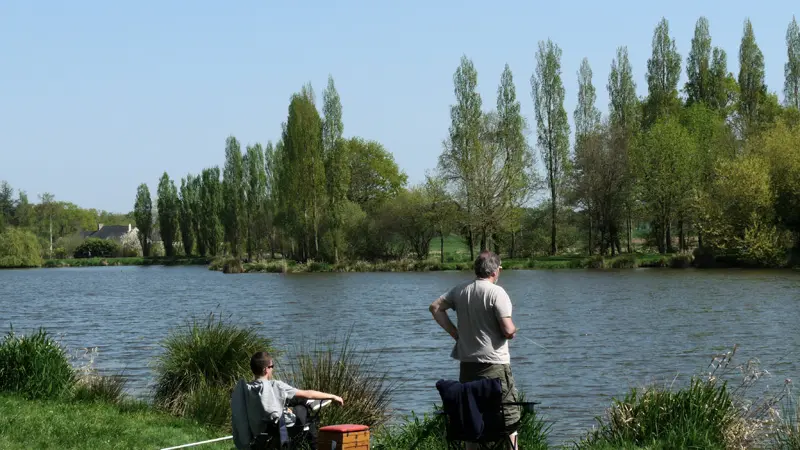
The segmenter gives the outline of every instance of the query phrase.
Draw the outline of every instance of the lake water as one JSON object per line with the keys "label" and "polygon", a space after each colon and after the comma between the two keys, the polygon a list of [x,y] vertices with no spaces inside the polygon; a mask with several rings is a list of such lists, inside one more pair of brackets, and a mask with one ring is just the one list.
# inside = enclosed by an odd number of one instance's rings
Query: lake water
{"label": "lake water", "polygon": [[[352,327],[355,344],[367,350],[385,350],[375,366],[402,382],[392,405],[400,413],[429,411],[439,399],[434,385],[439,378],[458,379],[457,363],[448,357],[453,341],[432,319],[427,309],[430,302],[453,285],[471,277],[468,272],[320,274],[261,274],[225,275],[199,267],[104,267],[0,271],[0,320],[5,335],[10,324],[24,333],[42,325],[59,336],[69,348],[98,347],[97,367],[104,370],[124,370],[130,377],[129,389],[136,395],[146,395],[152,373],[149,365],[160,350],[159,342],[175,327],[212,312],[232,313],[240,323],[253,325],[285,349],[294,339],[323,340],[340,336]],[[511,343],[512,367],[518,386],[532,399],[541,402],[539,409],[551,424],[553,444],[580,438],[610,403],[613,396],[622,397],[629,387],[655,382],[669,382],[677,375],[685,382],[688,376],[706,368],[713,354],[729,350],[739,343],[738,363],[754,356],[773,375],[763,382],[777,387],[787,378],[800,375],[798,360],[800,309],[800,272],[742,271],[716,271],[641,269],[618,271],[504,271],[499,282],[509,293],[514,305],[514,319],[521,332]]]}

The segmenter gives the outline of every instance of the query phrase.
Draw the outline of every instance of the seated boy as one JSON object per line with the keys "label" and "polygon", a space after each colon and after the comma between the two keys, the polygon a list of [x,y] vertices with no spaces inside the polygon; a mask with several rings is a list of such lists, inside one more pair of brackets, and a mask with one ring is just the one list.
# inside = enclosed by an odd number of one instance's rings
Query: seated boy
{"label": "seated boy", "polygon": [[291,399],[292,409],[298,421],[291,428],[308,431],[307,436],[312,449],[317,449],[317,433],[316,424],[308,424],[308,409],[315,411],[333,401],[343,405],[342,398],[332,394],[311,390],[299,390],[279,380],[272,380],[273,366],[272,356],[265,352],[257,352],[251,357],[250,366],[256,380],[249,382],[239,380],[232,395],[232,424],[234,441],[237,449],[264,449],[269,439],[267,432],[268,426],[277,427],[287,401]]}

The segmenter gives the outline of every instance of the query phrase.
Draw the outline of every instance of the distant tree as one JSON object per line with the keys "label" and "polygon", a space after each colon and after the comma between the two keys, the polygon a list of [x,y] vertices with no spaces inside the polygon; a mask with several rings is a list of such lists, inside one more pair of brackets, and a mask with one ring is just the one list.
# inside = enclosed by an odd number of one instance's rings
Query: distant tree
{"label": "distant tree", "polygon": [[347,193],[350,182],[350,168],[348,162],[348,147],[343,138],[342,104],[332,77],[329,76],[327,89],[323,92],[323,114],[324,114],[322,135],[328,198],[328,217],[333,242],[334,262],[338,262],[341,243],[340,237],[344,223],[342,215],[344,203],[347,199]]}
{"label": "distant tree", "polygon": [[407,175],[400,170],[392,154],[381,144],[375,141],[367,140],[357,137],[347,140],[347,150],[349,158],[350,180],[348,191],[348,199],[358,204],[365,210],[370,210],[388,198],[397,195],[407,182]]}
{"label": "distant tree", "polygon": [[743,137],[747,137],[758,131],[761,123],[768,94],[765,80],[764,57],[756,42],[752,24],[749,19],[745,21],[743,35],[740,46],[739,54],[740,68],[738,80],[740,95],[738,111],[740,120],[740,129]]}
{"label": "distant tree", "polygon": [[183,244],[184,254],[189,257],[192,253],[194,245],[194,237],[195,233],[194,226],[193,203],[197,201],[195,198],[196,197],[194,177],[190,174],[185,178],[181,179],[179,206],[179,223],[181,239]]}
{"label": "distant tree", "polygon": [[208,253],[212,256],[216,256],[219,251],[222,232],[222,227],[220,221],[223,201],[219,167],[215,166],[203,170],[201,174],[202,179],[200,192],[201,214],[201,225],[200,225],[202,240]]}
{"label": "distant tree", "polygon": [[800,28],[794,16],[792,21],[788,27],[786,35],[787,53],[788,58],[785,67],[785,85],[784,89],[786,106],[800,110]]}
{"label": "distant tree", "polygon": [[531,80],[538,134],[538,142],[546,170],[547,184],[550,194],[551,222],[551,242],[550,253],[554,256],[557,252],[557,216],[559,192],[563,187],[569,168],[569,125],[564,105],[565,92],[561,78],[561,68],[560,61],[562,50],[555,44],[549,40],[539,43],[539,49],[536,55],[537,63],[537,68]]}
{"label": "distant tree", "polygon": [[235,137],[229,136],[226,141],[225,162],[222,185],[222,218],[225,234],[225,240],[228,244],[233,257],[239,257],[242,243],[243,229],[243,220],[245,216],[245,195],[243,159],[239,143]]}
{"label": "distant tree", "polygon": [[160,234],[163,241],[166,257],[175,257],[175,242],[178,236],[180,207],[177,189],[173,181],[169,177],[165,171],[161,178],[158,186],[157,211]]}
{"label": "distant tree", "polygon": [[264,153],[260,144],[247,147],[244,159],[246,199],[245,207],[246,213],[247,249],[248,259],[252,260],[255,252],[262,250],[261,243],[267,232],[266,206],[267,183],[264,157]]}
{"label": "distant tree", "polygon": [[138,186],[134,209],[134,219],[138,230],[138,234],[142,249],[142,253],[144,257],[149,257],[151,248],[151,236],[153,224],[152,205],[152,201],[148,187],[144,182]]}
{"label": "distant tree", "polygon": [[661,118],[677,113],[680,105],[677,88],[681,70],[681,59],[676,47],[675,40],[669,36],[669,26],[667,20],[663,18],[655,29],[652,41],[652,55],[648,62],[647,78],[648,88],[648,96],[645,104],[644,125],[648,128]]}

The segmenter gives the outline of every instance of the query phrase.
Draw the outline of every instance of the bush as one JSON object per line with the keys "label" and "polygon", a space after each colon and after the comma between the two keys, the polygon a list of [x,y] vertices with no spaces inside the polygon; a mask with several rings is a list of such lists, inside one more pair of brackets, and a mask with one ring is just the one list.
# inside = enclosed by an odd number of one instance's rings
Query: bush
{"label": "bush", "polygon": [[669,260],[669,267],[674,268],[686,268],[691,267],[692,263],[694,259],[692,254],[688,253],[680,253],[672,256]]}
{"label": "bush", "polygon": [[288,383],[302,389],[311,389],[336,394],[343,398],[345,407],[331,407],[323,409],[321,413],[321,425],[348,423],[364,424],[373,427],[383,425],[388,419],[388,411],[392,396],[396,388],[396,384],[388,381],[388,372],[374,373],[375,362],[381,355],[359,351],[351,346],[348,333],[338,351],[334,350],[337,345],[336,339],[321,350],[315,343],[310,349],[300,342],[289,364]]}
{"label": "bush", "polygon": [[587,263],[587,267],[593,269],[601,269],[605,268],[605,258],[601,255],[595,255],[586,259]]}
{"label": "bush", "polygon": [[739,422],[731,396],[725,383],[719,384],[712,380],[704,380],[694,377],[687,388],[674,392],[654,387],[642,390],[632,389],[622,401],[617,400],[607,413],[607,418],[605,422],[599,419],[599,428],[589,433],[586,439],[579,444],[577,448],[595,448],[600,445],[622,446],[632,444],[642,446],[658,444],[666,448],[686,448],[725,449],[733,436],[730,430],[738,426]]}
{"label": "bush", "polygon": [[191,404],[201,398],[209,398],[196,393],[203,389],[211,389],[218,388],[227,390],[228,394],[225,405],[218,406],[230,414],[230,393],[238,379],[249,379],[253,377],[249,365],[250,358],[256,351],[266,351],[274,354],[270,340],[260,337],[254,329],[224,323],[221,318],[215,320],[213,312],[204,324],[192,319],[186,327],[173,330],[163,342],[164,352],[156,359],[155,370],[154,402],[156,406],[178,416],[186,415],[187,411],[199,411],[197,404]]}
{"label": "bush", "polygon": [[121,254],[121,247],[117,242],[108,239],[88,238],[75,249],[73,256],[77,258],[106,257],[113,257]]}
{"label": "bush", "polygon": [[40,267],[42,264],[41,247],[37,238],[34,234],[29,231],[11,227],[5,229],[0,235],[0,268],[13,268]]}
{"label": "bush", "polygon": [[763,223],[761,219],[754,213],[751,219],[751,225],[745,230],[744,237],[738,240],[738,250],[740,259],[746,266],[759,267],[782,267],[786,265],[787,259],[786,248],[781,244],[779,235],[775,226],[769,226]]}
{"label": "bush", "polygon": [[632,269],[638,267],[638,261],[635,255],[627,254],[618,256],[612,259],[610,263],[611,268],[618,269]]}
{"label": "bush", "polygon": [[235,257],[232,257],[225,260],[222,265],[222,272],[228,274],[240,274],[244,272],[244,268],[240,259]]}
{"label": "bush", "polygon": [[124,399],[124,390],[127,380],[123,375],[117,374],[108,376],[104,375],[93,374],[79,378],[74,388],[73,397],[74,401],[87,402],[100,402],[112,404],[120,404]]}
{"label": "bush", "polygon": [[29,399],[49,399],[58,398],[67,393],[75,383],[75,373],[69,362],[66,352],[42,327],[35,333],[28,336],[14,334],[13,327],[5,337],[0,347],[0,391],[15,393]]}

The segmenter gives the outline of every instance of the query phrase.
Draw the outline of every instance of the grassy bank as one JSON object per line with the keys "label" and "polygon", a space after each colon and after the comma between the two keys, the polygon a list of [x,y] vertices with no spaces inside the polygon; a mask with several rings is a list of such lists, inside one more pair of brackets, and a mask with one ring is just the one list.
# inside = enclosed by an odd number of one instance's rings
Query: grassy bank
{"label": "grassy bank", "polygon": [[44,262],[43,267],[48,268],[79,267],[112,266],[139,266],[162,265],[168,266],[189,265],[206,265],[211,263],[212,258],[202,257],[175,257],[171,258],[163,257],[120,257],[116,258],[81,258],[59,259],[49,259]]}
{"label": "grassy bank", "polygon": [[[117,405],[101,402],[77,402],[46,400],[26,400],[17,395],[3,394],[0,398],[0,448],[11,450],[17,449],[156,449],[213,439],[229,435],[225,430],[214,429],[189,420],[176,418],[153,410],[146,404],[130,402]],[[233,447],[231,439],[223,442],[203,445],[202,449],[229,449]]]}
{"label": "grassy bank", "polygon": [[[218,258],[209,264],[209,269],[231,273],[296,273],[319,272],[408,272],[431,271],[473,271],[473,263],[468,261],[442,263],[436,260],[422,260],[408,259],[373,262],[358,261],[335,264],[313,261],[304,263],[288,260],[271,260],[248,263],[242,263],[230,258]],[[684,255],[637,254],[612,257],[559,256],[549,257],[538,257],[530,259],[503,259],[502,266],[504,270],[530,270],[591,269],[620,269],[642,267],[691,267],[691,257]]]}

